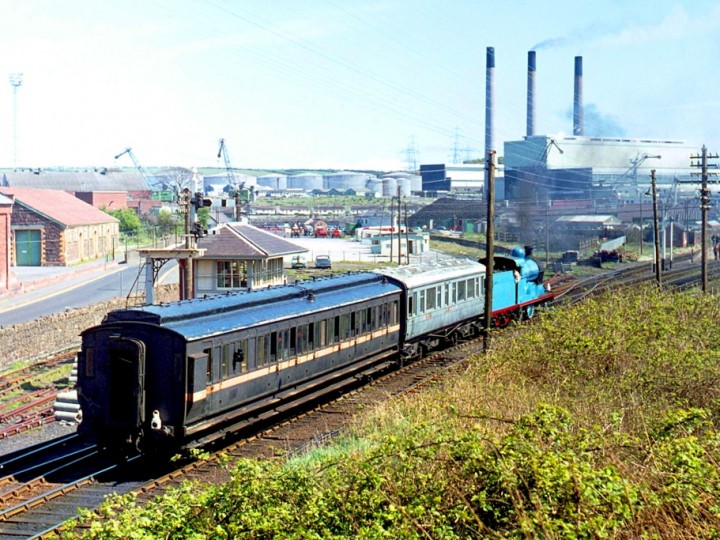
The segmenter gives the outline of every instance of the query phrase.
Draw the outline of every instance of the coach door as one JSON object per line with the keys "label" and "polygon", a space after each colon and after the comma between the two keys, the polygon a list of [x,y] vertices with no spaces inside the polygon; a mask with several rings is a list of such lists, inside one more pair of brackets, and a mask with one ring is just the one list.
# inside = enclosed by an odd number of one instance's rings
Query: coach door
{"label": "coach door", "polygon": [[206,387],[211,377],[210,372],[211,367],[210,358],[206,352],[188,355],[187,383],[186,400],[186,418],[192,418],[204,413],[206,404]]}
{"label": "coach door", "polygon": [[145,369],[145,345],[140,341],[132,339],[119,338],[111,341],[108,360],[109,366],[108,388],[109,398],[109,426],[113,426],[131,428],[140,427],[145,420],[144,406],[145,402],[145,387],[144,383]]}

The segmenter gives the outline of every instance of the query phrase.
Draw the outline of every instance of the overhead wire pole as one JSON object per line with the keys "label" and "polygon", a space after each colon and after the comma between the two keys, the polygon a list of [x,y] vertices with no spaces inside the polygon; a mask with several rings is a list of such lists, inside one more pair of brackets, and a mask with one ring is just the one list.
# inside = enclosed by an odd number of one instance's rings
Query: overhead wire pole
{"label": "overhead wire pole", "polygon": [[656,280],[658,287],[662,286],[660,258],[660,242],[658,218],[658,204],[656,186],[656,171],[654,168],[651,172],[651,185],[653,205],[653,219],[654,241],[654,260]]}
{"label": "overhead wire pole", "polygon": [[[709,167],[717,168],[717,164],[708,165],[708,159],[718,159],[718,154],[708,155],[706,147],[703,144],[701,156],[691,156],[691,166],[701,168],[701,181],[700,198],[701,220],[701,285],[703,293],[707,292],[707,238],[708,214],[710,207],[710,194],[708,186]],[[692,160],[700,160],[693,164]]]}
{"label": "overhead wire pole", "polygon": [[485,298],[484,307],[484,322],[483,351],[488,352],[490,345],[490,333],[492,322],[493,276],[494,272],[494,206],[495,192],[494,188],[495,170],[495,150],[488,151],[486,162],[486,176],[488,184],[486,188],[487,196],[486,250]]}

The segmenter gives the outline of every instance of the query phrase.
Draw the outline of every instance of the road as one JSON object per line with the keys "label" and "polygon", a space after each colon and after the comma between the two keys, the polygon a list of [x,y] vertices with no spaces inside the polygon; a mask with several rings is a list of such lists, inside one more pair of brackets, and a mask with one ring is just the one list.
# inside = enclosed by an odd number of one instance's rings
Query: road
{"label": "road", "polygon": [[[122,264],[106,272],[100,272],[94,275],[63,281],[31,293],[20,295],[14,298],[14,302],[0,306],[0,325],[5,326],[26,322],[40,317],[62,312],[68,309],[79,308],[121,297],[126,297],[131,290],[144,292],[145,280],[144,270],[137,264]],[[177,279],[177,269],[174,261],[165,265],[162,269],[160,283],[167,283]]]}

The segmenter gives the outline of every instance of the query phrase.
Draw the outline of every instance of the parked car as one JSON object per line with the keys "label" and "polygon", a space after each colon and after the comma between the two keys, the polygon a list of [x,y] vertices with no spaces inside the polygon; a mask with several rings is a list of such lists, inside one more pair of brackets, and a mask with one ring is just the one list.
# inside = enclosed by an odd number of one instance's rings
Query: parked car
{"label": "parked car", "polygon": [[305,256],[299,255],[297,255],[292,257],[291,262],[291,268],[294,269],[303,269],[307,268],[307,264]]}
{"label": "parked car", "polygon": [[332,265],[330,257],[326,255],[318,255],[315,259],[315,267],[319,269],[331,269]]}

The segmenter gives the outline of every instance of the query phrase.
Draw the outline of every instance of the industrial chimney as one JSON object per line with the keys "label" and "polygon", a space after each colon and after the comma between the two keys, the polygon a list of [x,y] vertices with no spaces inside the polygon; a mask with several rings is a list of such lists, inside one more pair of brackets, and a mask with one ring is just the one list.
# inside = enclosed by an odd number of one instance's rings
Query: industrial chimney
{"label": "industrial chimney", "polygon": [[[487,47],[486,54],[486,103],[485,126],[485,153],[484,157],[487,161],[490,150],[494,150],[494,80],[494,70],[495,66],[494,47]],[[485,167],[485,174],[484,190],[486,197],[488,193],[489,173],[489,167]]]}
{"label": "industrial chimney", "polygon": [[583,103],[582,92],[582,78],[583,74],[582,61],[582,56],[576,56],[575,59],[574,92],[573,126],[573,134],[577,136],[584,136],[584,131]]}
{"label": "industrial chimney", "polygon": [[536,61],[536,55],[535,51],[528,51],[527,96],[527,136],[533,136],[535,133],[535,83]]}

